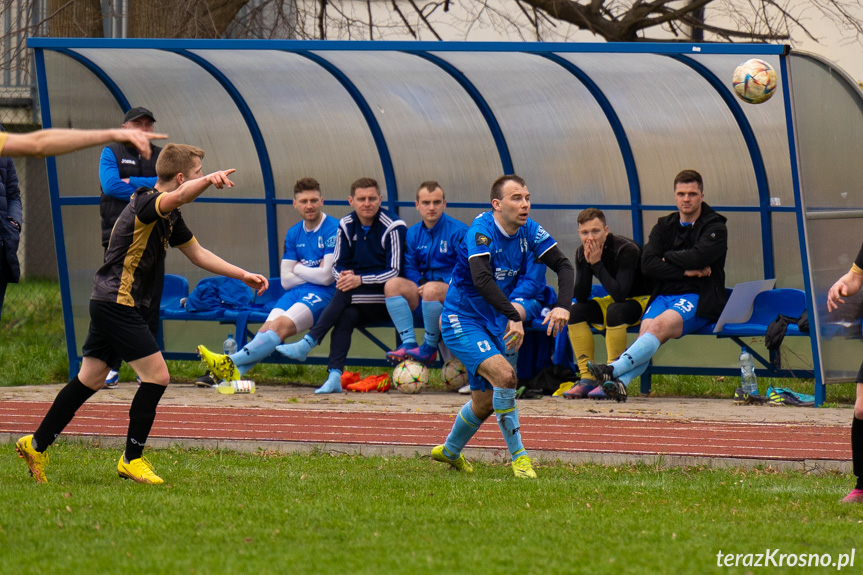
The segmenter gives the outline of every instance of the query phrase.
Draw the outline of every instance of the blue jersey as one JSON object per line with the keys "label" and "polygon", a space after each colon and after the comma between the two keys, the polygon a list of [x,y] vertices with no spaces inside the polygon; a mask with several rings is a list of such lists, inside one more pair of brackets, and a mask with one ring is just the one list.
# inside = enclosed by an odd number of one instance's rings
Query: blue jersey
{"label": "blue jersey", "polygon": [[417,284],[426,281],[437,281],[448,283],[456,262],[458,246],[462,244],[467,228],[465,224],[451,217],[444,213],[431,229],[427,228],[422,221],[410,227],[407,231],[404,276]]}
{"label": "blue jersey", "polygon": [[[296,261],[307,267],[314,268],[319,267],[325,255],[334,253],[338,228],[338,220],[323,213],[322,221],[312,231],[306,231],[303,220],[289,228],[285,238],[284,253],[283,259]],[[327,288],[334,290],[334,283]]]}
{"label": "blue jersey", "polygon": [[443,314],[454,314],[460,319],[469,319],[481,324],[493,335],[502,336],[506,329],[507,318],[495,310],[478,292],[474,285],[469,265],[469,258],[483,256],[490,256],[490,263],[497,284],[506,297],[510,297],[516,285],[534,259],[540,257],[558,243],[542,227],[529,217],[513,236],[508,236],[494,219],[492,212],[485,212],[476,217],[465,235],[465,240],[459,247],[457,260],[444,304]]}

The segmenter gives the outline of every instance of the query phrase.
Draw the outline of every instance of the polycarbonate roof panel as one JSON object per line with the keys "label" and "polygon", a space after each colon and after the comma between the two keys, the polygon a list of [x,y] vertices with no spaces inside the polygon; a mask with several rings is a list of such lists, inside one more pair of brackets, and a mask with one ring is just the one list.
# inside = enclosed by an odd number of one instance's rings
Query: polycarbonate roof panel
{"label": "polycarbonate roof panel", "polygon": [[[45,51],[46,74],[51,80],[48,85],[51,125],[58,128],[101,129],[112,125],[119,126],[122,122],[123,112],[115,98],[100,80],[81,64],[65,55],[52,51]],[[100,147],[94,147],[66,155],[55,157],[60,196],[100,195],[99,169]]]}
{"label": "polycarbonate roof panel", "polygon": [[863,209],[863,189],[860,184],[863,179],[863,117],[860,90],[849,84],[841,74],[828,63],[803,55],[796,55],[789,58],[795,108],[798,112],[795,117],[801,166],[800,175],[806,210],[821,209]]}
{"label": "polycarbonate roof panel", "polygon": [[361,52],[321,51],[316,54],[334,65],[349,78],[366,100],[381,128],[391,156],[400,200],[413,201],[418,184],[426,180],[437,180],[445,190],[449,201],[487,202],[492,181],[502,173],[502,165],[490,129],[473,100],[451,76],[436,65],[414,55],[396,52]]}
{"label": "polycarbonate roof panel", "polygon": [[436,55],[452,64],[464,74],[483,96],[500,125],[513,161],[515,172],[525,178],[532,193],[532,201],[541,203],[630,204],[629,186],[619,147],[609,123],[599,105],[580,81],[556,63],[534,54],[490,52],[441,52]]}
{"label": "polycarbonate roof panel", "polygon": [[[101,68],[118,86],[132,106],[144,106],[156,115],[156,130],[170,134],[169,142],[189,144],[202,148],[206,152],[203,169],[205,174],[220,169],[234,168],[238,171],[231,178],[238,185],[229,189],[209,189],[204,193],[209,197],[261,198],[265,195],[260,165],[249,130],[240,112],[227,92],[208,72],[184,56],[159,50],[81,49],[76,51]],[[117,117],[116,124],[122,123],[122,117]]]}
{"label": "polycarbonate roof panel", "polygon": [[[794,206],[794,197],[784,100],[784,88],[781,81],[780,58],[775,55],[734,55],[716,54],[712,55],[694,54],[690,57],[713,72],[739,104],[747,119],[755,136],[766,172],[771,205],[778,206]],[[773,67],[777,77],[777,88],[770,100],[759,104],[749,104],[739,99],[734,91],[732,83],[733,72],[738,65],[753,57],[767,61]]]}
{"label": "polycarbonate roof panel", "polygon": [[704,178],[705,201],[712,204],[758,206],[758,193],[750,156],[738,126],[727,106],[709,83],[688,66],[664,56],[648,54],[592,54],[560,53],[565,58],[583,70],[607,96],[619,117],[632,147],[641,186],[641,203],[668,205],[674,202],[672,185],[675,174],[684,169],[697,169]]}
{"label": "polycarbonate roof panel", "polygon": [[300,55],[277,51],[224,51],[200,50],[195,53],[215,65],[233,83],[254,115],[265,141],[273,171],[277,198],[293,198],[293,184],[300,178],[310,176],[318,180],[326,197],[343,199],[348,196],[351,183],[362,175],[376,177],[383,188],[383,172],[373,137],[360,109],[335,77],[319,65]]}

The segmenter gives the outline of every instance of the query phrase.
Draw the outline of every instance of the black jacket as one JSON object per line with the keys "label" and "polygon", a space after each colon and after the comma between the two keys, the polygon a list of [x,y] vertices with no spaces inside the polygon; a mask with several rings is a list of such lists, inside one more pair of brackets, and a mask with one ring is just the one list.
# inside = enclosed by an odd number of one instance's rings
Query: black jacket
{"label": "black jacket", "polygon": [[[161,148],[151,144],[151,159],[144,159],[136,149],[116,142],[107,146],[113,153],[117,161],[120,178],[141,177],[153,177],[157,176],[155,167]],[[107,249],[112,229],[118,217],[129,202],[106,194],[102,192],[100,196],[100,210],[102,234],[102,247]]]}
{"label": "black jacket", "polygon": [[[727,300],[724,268],[727,251],[727,237],[726,218],[717,213],[706,203],[702,203],[701,214],[688,234],[686,244],[682,249],[672,250],[680,225],[679,212],[674,212],[659,219],[651,231],[648,241],[643,250],[642,271],[656,280],[653,297],[660,295],[669,295],[662,290],[670,284],[686,281],[698,287],[699,302],[696,315],[713,320],[718,319]],[[710,266],[712,275],[702,278],[684,278],[685,270],[699,269]]]}
{"label": "black jacket", "polygon": [[8,157],[1,157],[0,162],[0,279],[8,283],[16,283],[20,276],[20,269],[17,254],[20,238],[20,231],[13,225],[12,220],[21,225],[22,221],[22,208],[17,173],[12,159]]}

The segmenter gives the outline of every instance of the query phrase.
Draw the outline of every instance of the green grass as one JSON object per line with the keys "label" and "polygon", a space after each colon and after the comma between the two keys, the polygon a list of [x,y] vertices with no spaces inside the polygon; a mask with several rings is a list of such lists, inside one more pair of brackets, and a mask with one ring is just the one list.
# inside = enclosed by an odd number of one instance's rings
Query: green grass
{"label": "green grass", "polygon": [[[171,449],[150,451],[150,457],[168,484],[150,487],[118,479],[115,472],[118,452],[68,441],[52,447],[47,486],[33,483],[8,443],[0,456],[0,573],[118,573],[351,573],[716,573],[716,552],[751,553],[777,548],[783,553],[849,553],[860,541],[863,506],[837,504],[850,487],[848,477],[835,474],[810,475],[766,469],[739,470],[555,464],[538,467],[537,481],[515,480],[508,466],[478,463],[474,475],[458,474],[424,456],[383,458],[315,453],[310,455]],[[764,572],[836,572],[832,570],[769,569]],[[722,567],[720,573],[747,573],[754,569]],[[863,559],[858,548],[856,569]]]}

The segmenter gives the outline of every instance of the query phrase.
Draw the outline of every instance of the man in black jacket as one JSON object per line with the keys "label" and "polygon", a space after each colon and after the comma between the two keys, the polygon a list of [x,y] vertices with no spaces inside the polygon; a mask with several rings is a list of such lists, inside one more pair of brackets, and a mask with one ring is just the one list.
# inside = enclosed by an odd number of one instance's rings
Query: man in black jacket
{"label": "man in black jacket", "polygon": [[674,178],[674,191],[678,211],[659,219],[651,232],[642,257],[642,271],[656,281],[649,306],[642,320],[639,337],[618,359],[610,364],[587,363],[589,370],[602,385],[606,395],[619,401],[626,401],[628,383],[643,373],[659,347],[667,341],[697,331],[718,318],[726,302],[724,265],[727,251],[727,238],[726,219],[704,202],[702,175],[693,170],[684,170]]}
{"label": "man in black jacket", "polygon": [[[594,338],[590,325],[604,331],[608,362],[616,361],[626,348],[627,327],[637,325],[640,321],[650,298],[651,291],[647,280],[641,270],[642,248],[631,239],[610,232],[603,212],[596,208],[587,208],[579,214],[577,219],[579,238],[583,244],[576,249],[575,258],[576,280],[570,319],[569,334],[580,376],[578,383],[562,395],[566,398],[605,398],[604,393],[587,369],[587,363],[594,361]],[[591,298],[592,284],[595,276],[608,294],[603,297]]]}
{"label": "man in black jacket", "polygon": [[[17,173],[12,159],[8,157],[0,157],[0,312],[1,314],[6,290],[8,283],[17,283],[20,275],[20,269],[17,254],[21,230],[22,214],[22,207]],[[5,131],[0,125],[0,130]]]}

